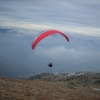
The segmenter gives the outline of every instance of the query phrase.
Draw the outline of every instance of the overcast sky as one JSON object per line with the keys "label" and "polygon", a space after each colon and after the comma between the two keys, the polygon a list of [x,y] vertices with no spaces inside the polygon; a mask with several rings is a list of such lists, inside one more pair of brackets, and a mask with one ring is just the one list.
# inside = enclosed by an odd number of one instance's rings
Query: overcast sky
{"label": "overcast sky", "polygon": [[[59,72],[64,72],[85,71],[100,71],[100,1],[98,0],[65,0],[11,0],[0,0],[0,67],[6,74],[5,70],[9,69],[13,69],[12,72],[16,69],[20,72],[20,76],[22,70],[25,70],[25,74],[29,74],[43,72],[52,72],[54,73]],[[32,42],[36,35],[37,35],[43,31],[50,29],[55,29],[63,32],[68,36],[71,42],[67,42],[62,36],[58,35],[53,35],[48,37],[43,40],[36,46],[35,50],[32,50],[31,47]],[[51,60],[53,64],[53,68],[51,68],[47,67],[48,62],[51,62]]]}

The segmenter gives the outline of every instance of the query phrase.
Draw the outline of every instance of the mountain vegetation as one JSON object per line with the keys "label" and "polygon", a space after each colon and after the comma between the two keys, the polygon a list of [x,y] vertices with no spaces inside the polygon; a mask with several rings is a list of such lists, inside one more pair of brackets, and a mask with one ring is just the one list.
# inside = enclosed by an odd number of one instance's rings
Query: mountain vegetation
{"label": "mountain vegetation", "polygon": [[27,79],[17,79],[4,77],[0,77],[0,100],[100,100],[100,90],[93,90],[92,87],[95,88],[100,88],[100,73],[89,73],[81,75],[67,76],[69,75],[56,75],[48,73],[44,73],[42,74],[34,75]]}

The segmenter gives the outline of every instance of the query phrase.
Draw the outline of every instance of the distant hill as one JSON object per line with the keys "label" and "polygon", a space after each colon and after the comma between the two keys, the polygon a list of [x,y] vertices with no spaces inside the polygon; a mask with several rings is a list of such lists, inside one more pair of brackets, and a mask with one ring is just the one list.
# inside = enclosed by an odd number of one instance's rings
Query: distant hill
{"label": "distant hill", "polygon": [[[33,79],[40,79],[40,80],[50,80],[50,81],[56,77],[56,75],[50,73],[42,73],[42,74],[37,74],[37,75],[34,75],[28,78],[29,80],[33,80]],[[50,79],[51,79],[51,80]]]}
{"label": "distant hill", "polygon": [[56,75],[49,73],[45,73],[34,75],[28,78],[28,80],[39,80],[43,81],[56,82],[62,82],[75,86],[73,87],[77,86],[81,86],[92,87],[93,86],[100,87],[100,73],[97,73],[87,72],[83,74],[84,73],[79,73],[79,72],[75,74],[72,74],[72,77],[71,75],[69,76],[68,74]]}

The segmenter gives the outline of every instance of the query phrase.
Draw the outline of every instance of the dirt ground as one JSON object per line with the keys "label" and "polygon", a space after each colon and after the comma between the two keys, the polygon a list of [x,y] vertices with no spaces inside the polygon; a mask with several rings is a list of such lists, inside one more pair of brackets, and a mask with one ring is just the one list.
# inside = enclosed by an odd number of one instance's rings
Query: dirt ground
{"label": "dirt ground", "polygon": [[100,100],[100,91],[96,91],[92,89],[89,87],[77,86],[74,88],[68,88],[65,82],[51,82],[47,81],[33,80],[25,80],[9,78],[0,77],[0,100]]}

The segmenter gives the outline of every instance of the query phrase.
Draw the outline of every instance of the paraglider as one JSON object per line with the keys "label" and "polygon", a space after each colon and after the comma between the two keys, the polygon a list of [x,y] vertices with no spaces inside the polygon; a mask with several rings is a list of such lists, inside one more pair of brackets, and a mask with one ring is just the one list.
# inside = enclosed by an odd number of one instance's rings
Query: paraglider
{"label": "paraglider", "polygon": [[47,65],[50,67],[54,66],[52,64],[52,62]]}
{"label": "paraglider", "polygon": [[69,39],[67,35],[57,30],[48,30],[46,31],[45,31],[41,33],[37,36],[35,38],[32,44],[32,48],[34,51],[34,49],[39,42],[46,37],[53,34],[60,34],[65,37],[65,38],[69,43]]}
{"label": "paraglider", "polygon": [[[60,34],[65,37],[65,38],[69,43],[69,39],[67,35],[62,32],[61,32],[57,30],[48,30],[46,31],[45,31],[41,33],[37,36],[35,38],[32,43],[32,49],[34,50],[36,46],[41,40],[50,35],[55,34]],[[52,62],[47,65],[50,67],[52,67],[53,66]]]}

